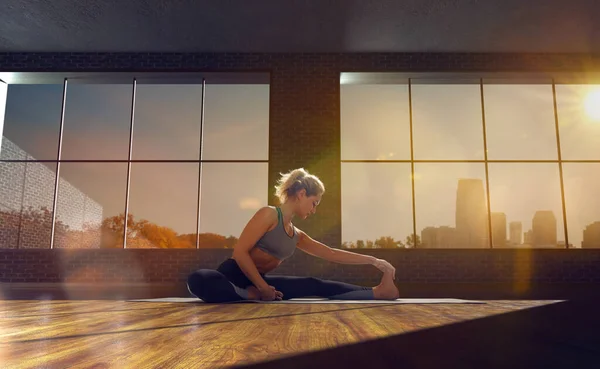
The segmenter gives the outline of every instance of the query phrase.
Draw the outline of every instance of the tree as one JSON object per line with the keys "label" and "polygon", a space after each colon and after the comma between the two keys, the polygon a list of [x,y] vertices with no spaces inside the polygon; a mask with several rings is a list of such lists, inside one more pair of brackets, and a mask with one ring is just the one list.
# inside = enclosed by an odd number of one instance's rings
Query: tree
{"label": "tree", "polygon": [[398,248],[402,246],[403,246],[401,241],[395,241],[392,237],[388,236],[384,236],[386,237],[381,237],[377,239],[374,243],[377,248],[382,248],[391,249]]}
{"label": "tree", "polygon": [[[133,248],[196,248],[196,233],[178,235],[172,228],[161,226],[144,219],[136,221],[133,214],[128,214],[127,229],[127,246]],[[102,223],[102,238],[101,247],[106,248],[121,248],[122,244],[124,223],[124,215],[120,214],[115,216],[104,219]],[[237,238],[232,236],[227,237],[212,233],[201,233],[199,236],[199,243],[201,248],[233,248],[237,242]]]}
{"label": "tree", "polygon": [[[115,216],[103,219],[100,227],[101,231],[101,235],[100,248],[123,248],[123,241],[124,221],[125,217],[123,213]],[[136,229],[134,219],[132,214],[128,214],[127,220],[128,224],[128,239],[134,236]]]}
{"label": "tree", "polygon": [[168,227],[161,226],[145,221],[144,220],[140,227],[139,236],[140,236],[149,241],[157,248],[188,248],[192,245],[186,245],[184,240],[180,239],[175,231]]}
{"label": "tree", "polygon": [[234,246],[227,247],[231,242],[229,240],[229,244],[226,237],[222,235],[214,233],[200,233],[199,236],[199,242],[200,248],[230,248]]}
{"label": "tree", "polygon": [[195,233],[192,233],[188,234],[181,234],[176,237],[180,240],[180,244],[184,245],[184,247],[189,248],[195,248],[196,246],[196,235]]}
{"label": "tree", "polygon": [[[406,237],[406,247],[409,248],[415,248],[420,246],[421,244],[420,237],[417,235],[412,234]],[[416,238],[416,243],[415,241]]]}
{"label": "tree", "polygon": [[238,238],[233,236],[230,236],[226,238],[225,243],[225,248],[234,248],[237,242],[238,242]]}
{"label": "tree", "polygon": [[[9,209],[4,209],[0,211],[0,240],[6,243],[0,246],[2,248],[46,248],[49,246],[52,226],[52,212],[46,207],[35,209],[30,206],[28,208],[19,210]],[[55,246],[62,247],[70,233],[74,233],[76,231],[70,231],[68,226],[63,223],[60,219],[56,219],[55,226]]]}

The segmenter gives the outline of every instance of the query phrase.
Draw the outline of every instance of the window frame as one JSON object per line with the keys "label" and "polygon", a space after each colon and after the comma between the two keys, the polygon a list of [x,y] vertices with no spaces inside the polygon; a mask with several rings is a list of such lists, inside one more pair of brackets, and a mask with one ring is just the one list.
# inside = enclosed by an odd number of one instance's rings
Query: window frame
{"label": "window frame", "polygon": [[[557,85],[591,85],[600,84],[600,73],[560,72],[555,73],[545,72],[376,72],[348,71],[340,73],[340,85],[365,84],[375,85],[398,84],[407,85],[408,89],[410,155],[410,159],[393,160],[385,159],[345,159],[340,156],[340,170],[343,163],[368,163],[374,165],[378,163],[409,163],[411,167],[412,207],[412,234],[413,240],[419,237],[416,227],[415,172],[415,163],[483,163],[485,168],[485,186],[487,209],[488,247],[493,248],[492,210],[490,204],[489,163],[549,163],[558,164],[559,170],[560,187],[565,249],[570,248],[567,223],[563,163],[600,163],[600,160],[567,160],[562,158],[556,88]],[[475,160],[455,160],[415,159],[413,133],[413,113],[412,86],[420,84],[436,85],[459,84],[472,84],[479,85],[479,93],[481,101],[484,158]],[[488,152],[484,85],[498,85],[499,84],[514,85],[519,84],[534,85],[538,84],[551,86],[552,92],[554,122],[557,150],[557,160],[497,160],[488,158]],[[343,210],[343,198],[340,204],[340,217]],[[343,123],[340,118],[340,132]],[[344,144],[341,136],[340,143]]]}
{"label": "window frame", "polygon": [[[56,159],[0,159],[1,163],[55,163],[56,167],[53,194],[52,224],[49,248],[54,249],[55,241],[57,206],[61,163],[127,163],[127,183],[124,208],[124,216],[123,249],[127,248],[127,235],[132,163],[198,163],[198,182],[197,189],[198,193],[196,215],[196,237],[195,248],[199,250],[202,176],[202,163],[270,163],[270,149],[267,159],[232,160],[204,159],[202,155],[205,119],[204,119],[206,86],[214,84],[262,84],[271,86],[271,72],[267,70],[252,70],[250,71],[229,71],[217,72],[209,71],[187,72],[136,72],[132,71],[116,72],[0,72],[0,83],[3,89],[7,89],[10,84],[59,84],[63,86],[57,156]],[[157,85],[162,84],[184,85],[189,84],[202,85],[202,89],[199,142],[199,159],[189,160],[132,159],[132,150],[134,135],[136,96],[137,86],[145,84]],[[74,84],[89,84],[93,85],[108,84],[126,84],[131,86],[131,102],[129,128],[129,145],[128,158],[120,160],[104,159],[100,160],[88,159],[72,159],[66,160],[61,157],[64,132],[65,109],[68,86]],[[269,95],[269,119],[267,123],[269,133],[271,128],[271,99]],[[4,117],[2,113],[0,129],[3,133]],[[270,145],[270,133],[267,138],[267,145]],[[17,240],[17,249],[20,246]]]}

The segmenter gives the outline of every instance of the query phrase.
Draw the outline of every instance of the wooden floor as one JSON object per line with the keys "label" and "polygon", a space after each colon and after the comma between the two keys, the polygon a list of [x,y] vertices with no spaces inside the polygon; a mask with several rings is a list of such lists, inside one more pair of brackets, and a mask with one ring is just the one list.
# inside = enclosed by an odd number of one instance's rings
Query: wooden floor
{"label": "wooden floor", "polygon": [[[317,352],[326,352],[357,343],[380,342],[384,339],[456,324],[467,321],[475,321],[560,304],[555,301],[488,301],[484,304],[409,305],[403,304],[358,305],[354,304],[231,304],[227,305],[90,300],[76,301],[48,300],[0,300],[0,368],[214,368],[275,363],[279,360],[288,360],[283,368],[301,362],[295,359]],[[450,344],[465,337],[455,337],[445,341],[430,344]],[[312,361],[311,367],[319,367],[319,361]]]}

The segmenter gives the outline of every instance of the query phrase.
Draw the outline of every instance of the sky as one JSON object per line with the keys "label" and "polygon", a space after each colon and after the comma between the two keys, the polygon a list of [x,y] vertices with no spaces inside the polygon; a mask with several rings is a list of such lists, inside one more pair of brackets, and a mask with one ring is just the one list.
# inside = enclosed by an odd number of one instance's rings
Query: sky
{"label": "sky", "polygon": [[[137,85],[133,148],[133,159],[146,160],[198,160],[200,147],[201,85]],[[68,85],[64,127],[62,159],[111,160],[126,160],[128,155],[132,87],[128,85],[73,85]],[[207,84],[206,91],[203,159],[212,160],[268,160],[269,85],[213,85]],[[196,232],[199,169],[197,163],[132,163],[129,211],[139,220],[143,218],[160,225],[171,227],[180,234]],[[202,174],[201,231],[238,236],[245,224],[259,207],[267,204],[268,163],[204,163]],[[10,85],[8,95],[3,135],[18,145],[37,159],[56,159],[60,117],[62,85]],[[125,211],[127,163],[62,163],[60,176],[103,206],[105,218]],[[61,220],[60,207],[56,217]]]}
{"label": "sky", "polygon": [[[404,240],[412,231],[411,172],[409,163],[342,163],[342,223],[344,240],[373,239],[384,235]],[[418,160],[484,160],[482,109],[478,85],[416,85],[412,87],[413,131],[414,157]],[[342,160],[410,160],[410,118],[408,85],[397,84],[375,85],[348,84],[341,87],[341,124]],[[551,85],[484,85],[488,158],[494,160],[557,160],[556,130]],[[552,210],[557,220],[558,241],[564,240],[564,232],[558,163],[489,163],[490,211],[506,213],[507,223],[521,221],[524,232],[530,229],[533,216],[537,210]],[[417,233],[427,226],[455,226],[456,191],[459,178],[479,178],[485,184],[485,165],[481,163],[415,163],[415,200]],[[573,160],[600,160],[600,121],[594,121],[585,112],[585,99],[590,90],[590,86],[556,85],[562,158]],[[585,226],[600,219],[600,200],[596,193],[600,187],[600,163],[563,163],[569,239],[570,244],[580,246]]]}
{"label": "sky", "polygon": [[[409,163],[342,163],[342,241],[373,240],[382,236],[403,240],[412,232],[411,168]],[[478,85],[417,85],[412,85],[413,137],[415,160],[483,160],[484,154],[481,98]],[[341,85],[341,159],[366,160],[410,160],[410,117],[407,85],[351,85]],[[557,160],[557,154],[551,85],[484,85],[488,154],[490,160]],[[146,85],[140,84],[137,89],[133,147],[133,159],[195,160],[199,156],[201,85]],[[125,160],[128,154],[131,94],[131,85],[73,85],[67,90],[62,159]],[[265,85],[209,85],[206,89],[203,158],[211,160],[268,159],[269,86]],[[177,233],[195,233],[196,226],[198,163],[132,163],[129,211],[137,218],[173,228]],[[268,203],[268,163],[207,163],[202,166],[201,231],[237,236],[255,211]],[[524,232],[530,229],[533,216],[537,210],[553,210],[557,220],[558,240],[564,240],[563,218],[558,163],[489,163],[490,211],[506,213],[507,222],[522,221]],[[56,159],[62,91],[62,85],[9,85],[3,135],[38,159]],[[429,226],[455,226],[456,189],[459,178],[480,178],[485,186],[485,167],[483,163],[415,163],[416,233]],[[600,159],[600,123],[585,115],[583,102],[588,91],[586,86],[558,85],[556,89],[563,159]],[[62,163],[60,176],[103,206],[105,218],[124,212],[127,167],[126,163]],[[600,219],[600,164],[565,164],[563,168],[570,243],[580,246],[584,226]]]}

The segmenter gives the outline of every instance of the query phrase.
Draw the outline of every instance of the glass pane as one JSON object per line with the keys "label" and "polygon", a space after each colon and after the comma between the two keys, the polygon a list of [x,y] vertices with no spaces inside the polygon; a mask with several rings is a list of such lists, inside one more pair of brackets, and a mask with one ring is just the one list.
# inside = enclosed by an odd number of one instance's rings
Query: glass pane
{"label": "glass pane", "polygon": [[491,85],[484,85],[485,112],[488,150],[488,158],[494,160],[558,160],[552,85],[548,84],[540,85]]}
{"label": "glass pane", "polygon": [[558,113],[562,158],[566,160],[595,160],[600,159],[600,86],[596,85],[557,85],[556,89],[557,109]]}
{"label": "glass pane", "polygon": [[415,158],[422,160],[430,159],[441,160],[467,160],[484,159],[483,132],[480,88],[478,84],[471,84],[467,85],[412,85],[413,124],[413,134]]}
{"label": "glass pane", "polygon": [[563,166],[563,171],[565,191],[565,201],[567,218],[568,234],[570,247],[581,248],[600,248],[600,198],[598,195],[598,189],[600,189],[600,163],[587,164],[579,163],[565,163]]}
{"label": "glass pane", "polygon": [[199,160],[202,92],[202,85],[147,85],[137,84],[133,147],[133,160]]}
{"label": "glass pane", "polygon": [[3,160],[12,159],[47,160],[56,160],[57,156],[63,89],[63,84],[51,85],[29,85],[9,85],[7,94],[1,157]]}
{"label": "glass pane", "polygon": [[423,248],[489,248],[489,241],[487,210],[487,199],[485,187],[485,166],[481,164],[462,163],[442,164],[415,164],[415,195],[417,232],[421,237]]}
{"label": "glass pane", "polygon": [[[524,248],[549,248],[564,247],[564,232],[558,164],[504,164],[490,163],[489,169],[491,212],[504,214],[506,221],[517,229],[519,223],[523,233],[522,244],[513,246]],[[494,223],[491,229],[495,232]]]}
{"label": "glass pane", "polygon": [[412,216],[412,198],[411,171],[410,164],[402,163],[342,163],[341,181],[342,197],[342,248],[392,248],[412,246],[413,221]]}
{"label": "glass pane", "polygon": [[267,160],[269,144],[269,85],[226,85],[206,84],[205,117],[203,135],[204,146],[202,155],[204,160]]}
{"label": "glass pane", "polygon": [[350,85],[342,84],[340,88],[341,120],[341,160],[410,160],[410,121],[408,91],[408,85]]}
{"label": "glass pane", "polygon": [[259,208],[268,205],[268,163],[203,163],[202,168],[202,189],[200,221],[200,248],[212,248],[233,247],[244,227]]}
{"label": "glass pane", "polygon": [[125,202],[127,167],[127,163],[62,163],[60,172],[54,248],[123,248],[123,216],[125,209]]}
{"label": "glass pane", "polygon": [[0,248],[15,248],[24,249],[37,248],[46,249],[50,248],[54,188],[56,175],[56,163],[0,163]]}
{"label": "glass pane", "polygon": [[67,90],[65,117],[63,135],[62,159],[67,160],[124,160],[128,159],[130,125],[131,119],[132,85],[111,85],[105,84],[99,85],[69,84]]}
{"label": "glass pane", "polygon": [[195,248],[196,241],[198,191],[198,163],[133,163],[131,170],[131,181],[127,241],[126,248]]}

